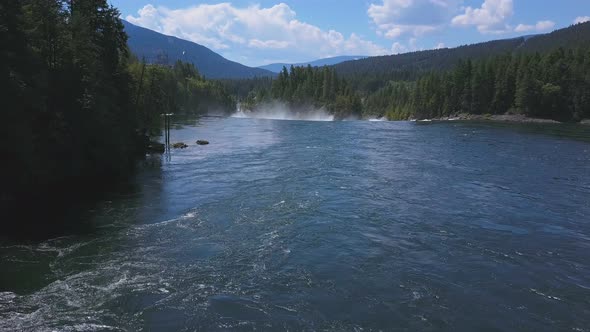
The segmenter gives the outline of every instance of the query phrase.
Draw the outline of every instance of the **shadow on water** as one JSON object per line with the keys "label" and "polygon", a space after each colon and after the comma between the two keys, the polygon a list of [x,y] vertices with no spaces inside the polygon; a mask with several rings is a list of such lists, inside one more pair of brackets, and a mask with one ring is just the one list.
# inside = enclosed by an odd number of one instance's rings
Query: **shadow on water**
{"label": "shadow on water", "polygon": [[[116,241],[109,241],[113,232],[123,232],[137,224],[159,221],[173,203],[166,201],[162,193],[166,182],[162,170],[163,166],[171,163],[174,155],[181,152],[167,149],[164,154],[147,155],[137,162],[135,170],[125,179],[117,182],[92,179],[87,182],[71,184],[47,193],[29,194],[25,204],[21,204],[1,211],[1,217],[5,225],[0,235],[0,257],[2,269],[12,273],[0,273],[0,293],[9,290],[17,294],[27,294],[40,290],[55,282],[58,277],[55,272],[56,261],[67,256],[72,248],[83,248],[85,243],[108,242],[106,247],[89,245],[88,257],[108,254],[119,245]],[[171,124],[171,130],[176,131],[200,125],[200,119],[193,116],[176,116]],[[85,268],[91,268],[93,262],[89,261],[79,265]],[[164,135],[157,139],[163,141]],[[74,274],[76,270],[67,273]]]}
{"label": "shadow on water", "polygon": [[148,155],[143,159],[138,161],[135,169],[127,179],[114,182],[111,180],[101,181],[97,179],[91,179],[87,182],[69,183],[49,192],[27,193],[27,199],[4,209],[1,214],[4,221],[3,231],[0,235],[0,242],[21,242],[36,243],[53,237],[94,234],[97,226],[92,216],[97,207],[105,202],[109,202],[115,197],[121,197],[138,195],[142,191],[140,177],[147,173],[160,171],[162,159],[159,155]]}
{"label": "shadow on water", "polygon": [[[0,273],[0,292],[10,290],[18,294],[26,294],[43,288],[57,280],[52,268],[55,260],[83,243],[92,242],[117,229],[124,229],[137,222],[137,210],[146,205],[146,201],[158,196],[162,188],[158,180],[163,161],[161,155],[147,155],[144,159],[137,162],[137,167],[127,180],[101,187],[98,184],[63,188],[61,192],[36,197],[26,206],[15,206],[9,211],[1,211],[7,226],[0,235],[0,257],[2,268],[12,273]],[[88,267],[94,264],[90,261],[85,263]],[[94,255],[88,251],[89,256]]]}
{"label": "shadow on water", "polygon": [[[161,155],[149,155],[138,161],[135,170],[125,179],[120,180],[104,179],[93,179],[73,181],[47,192],[32,193],[28,192],[22,195],[27,198],[20,200],[18,205],[13,204],[2,209],[0,216],[4,221],[3,230],[0,234],[0,241],[25,242],[37,242],[56,237],[65,236],[91,234],[96,232],[97,223],[92,214],[98,206],[107,202],[117,201],[117,197],[128,197],[141,196],[146,175],[156,179],[161,171],[162,163],[171,163],[173,154],[170,147]],[[191,115],[175,115],[171,124],[171,130],[179,131],[187,127],[199,126],[202,118]],[[164,133],[156,139],[164,142]]]}

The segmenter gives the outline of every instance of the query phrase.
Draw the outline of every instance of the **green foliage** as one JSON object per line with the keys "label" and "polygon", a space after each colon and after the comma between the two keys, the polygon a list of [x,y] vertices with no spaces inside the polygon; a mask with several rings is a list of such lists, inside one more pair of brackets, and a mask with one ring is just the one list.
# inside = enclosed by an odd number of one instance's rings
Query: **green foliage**
{"label": "green foliage", "polygon": [[127,57],[126,38],[119,20],[119,12],[104,1],[65,2],[58,0],[21,0],[1,3],[2,23],[7,29],[0,29],[7,38],[3,38],[2,69],[7,74],[0,77],[3,92],[5,120],[11,128],[2,140],[6,145],[11,171],[1,173],[6,179],[1,195],[7,196],[14,192],[56,186],[67,180],[108,176],[122,173],[131,166],[132,156],[136,154],[134,116],[129,103],[129,76],[127,70]]}
{"label": "green foliage", "polygon": [[171,67],[163,65],[149,65],[143,62],[131,61],[129,70],[133,78],[133,88],[136,93],[132,101],[138,111],[138,127],[147,130],[153,134],[158,133],[161,120],[161,114],[166,113],[195,114],[204,114],[210,112],[227,114],[235,110],[235,102],[220,82],[213,81],[204,79],[193,65],[178,61]]}
{"label": "green foliage", "polygon": [[443,71],[451,69],[462,59],[483,59],[495,54],[504,54],[512,51],[525,41],[521,38],[516,39],[502,40],[463,46],[457,48],[422,51],[395,55],[372,57],[355,61],[345,62],[334,66],[338,74],[346,78],[356,90],[367,93],[371,93],[385,86],[388,81],[413,81],[432,71]]}
{"label": "green foliage", "polygon": [[247,109],[254,109],[260,104],[277,100],[287,103],[291,108],[300,110],[324,108],[334,115],[336,119],[355,118],[360,118],[362,114],[362,104],[359,95],[353,91],[345,80],[339,78],[332,67],[313,68],[309,66],[305,67],[291,67],[289,71],[285,66],[276,79],[271,82],[270,86],[265,81],[254,88],[242,102],[242,106]]}
{"label": "green foliage", "polygon": [[62,0],[15,0],[0,2],[0,87],[3,103],[2,111],[4,126],[0,143],[6,161],[1,172],[0,205],[4,206],[13,200],[39,193],[65,191],[84,185],[98,184],[125,176],[132,168],[137,157],[143,154],[144,140],[141,134],[147,129],[157,129],[160,120],[159,114],[165,112],[201,112],[213,107],[228,111],[233,108],[233,101],[220,84],[204,80],[193,66],[179,63],[173,67],[147,66],[129,59],[127,39],[118,11],[105,0],[66,1]]}
{"label": "green foliage", "polygon": [[498,56],[477,61],[460,61],[451,71],[426,73],[413,82],[393,81],[366,98],[364,112],[365,116],[380,116],[387,115],[390,119],[425,118],[446,117],[460,113],[481,114],[500,114],[513,111],[532,117],[548,118],[563,121],[574,121],[590,117],[589,107],[590,95],[590,48],[580,48],[567,51],[560,48],[544,54],[522,54]]}
{"label": "green foliage", "polygon": [[[249,81],[244,85],[251,88],[239,92],[244,107],[251,108],[268,100],[281,100],[289,103],[292,108],[310,106],[326,108],[338,118],[355,117],[386,117],[392,120],[447,117],[464,113],[485,115],[513,113],[562,121],[578,121],[584,118],[590,118],[590,23],[583,23],[545,35],[495,41],[449,49],[435,50],[390,56],[376,57],[342,63],[335,66],[322,68],[300,67],[284,68],[270,85],[268,81]],[[242,81],[234,81],[233,85],[240,85]]]}
{"label": "green foliage", "polygon": [[421,51],[395,55],[382,56],[344,62],[334,66],[338,74],[347,79],[354,90],[364,93],[372,93],[383,87],[390,81],[414,81],[432,71],[445,71],[453,69],[461,59],[470,59],[474,61],[481,61],[496,56],[503,56],[507,54],[525,54],[546,53],[559,48],[568,49],[585,48],[590,46],[590,22],[579,24],[547,34],[486,42],[449,49],[445,48],[436,50]]}
{"label": "green foliage", "polygon": [[364,116],[386,116],[391,119],[425,118],[444,117],[463,113],[480,114],[503,114],[507,112],[516,112],[527,116],[547,118],[563,121],[575,121],[590,117],[590,23],[582,23],[550,34],[489,42],[450,49],[437,50],[371,58],[335,65],[337,72],[345,76],[357,92],[365,94]]}

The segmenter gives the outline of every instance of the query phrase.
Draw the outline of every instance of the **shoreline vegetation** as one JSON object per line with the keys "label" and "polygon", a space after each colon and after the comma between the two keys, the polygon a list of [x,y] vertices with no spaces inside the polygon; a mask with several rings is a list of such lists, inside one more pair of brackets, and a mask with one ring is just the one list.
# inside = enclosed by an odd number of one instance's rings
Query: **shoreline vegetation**
{"label": "shoreline vegetation", "polygon": [[[476,122],[485,121],[496,122],[519,123],[553,124],[565,124],[565,122],[560,122],[556,120],[548,119],[527,117],[527,116],[520,114],[500,114],[496,115],[488,114],[474,114],[462,113],[444,117],[440,117],[431,119],[417,120],[413,121],[436,121],[440,122],[449,121],[472,121]],[[587,123],[590,124],[590,121]]]}
{"label": "shoreline vegetation", "polygon": [[[231,113],[236,103],[219,82],[205,79],[193,65],[180,62],[148,64],[131,55],[128,48],[128,37],[120,18],[120,12],[105,0],[85,1],[39,0],[3,1],[0,7],[0,40],[4,41],[0,54],[0,89],[2,96],[5,127],[1,132],[0,147],[4,160],[0,174],[0,218],[4,227],[35,231],[26,223],[30,220],[37,227],[48,228],[61,222],[56,220],[45,222],[45,218],[26,218],[30,214],[43,214],[49,210],[67,210],[83,199],[103,192],[132,176],[139,160],[145,157],[150,138],[161,134],[162,113],[201,113],[213,109],[221,113]],[[35,211],[25,208],[34,202]]]}

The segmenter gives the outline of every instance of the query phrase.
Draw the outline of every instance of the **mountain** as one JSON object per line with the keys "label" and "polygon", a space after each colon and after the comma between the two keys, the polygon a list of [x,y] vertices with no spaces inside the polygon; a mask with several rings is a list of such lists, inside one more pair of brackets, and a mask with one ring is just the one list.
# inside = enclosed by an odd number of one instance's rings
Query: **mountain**
{"label": "mountain", "polygon": [[586,47],[590,46],[590,22],[586,22],[573,25],[567,28],[556,30],[551,33],[531,36],[528,38],[518,50],[526,53],[543,52],[549,51],[561,47],[567,49],[571,49],[581,47]]}
{"label": "mountain", "polygon": [[204,46],[174,37],[161,34],[151,30],[137,26],[123,20],[125,30],[129,37],[128,44],[131,52],[140,58],[145,58],[147,62],[151,63],[172,64],[179,60],[194,64],[202,75],[208,78],[218,79],[227,78],[239,79],[244,78],[263,77],[274,76],[275,74],[267,70],[256,68],[248,67],[239,63],[228,60]]}
{"label": "mountain", "polygon": [[373,91],[381,87],[383,82],[390,80],[413,80],[425,72],[433,70],[444,70],[453,68],[459,61],[469,59],[474,60],[486,58],[492,56],[513,53],[525,53],[546,52],[561,47],[567,49],[590,46],[590,22],[575,25],[546,34],[526,36],[510,39],[498,40],[452,48],[422,51],[396,55],[372,57],[355,61],[347,61],[334,66],[339,75],[350,78],[362,78],[356,80],[359,88],[365,90]]}
{"label": "mountain", "polygon": [[310,65],[313,67],[329,66],[338,64],[347,61],[351,61],[368,58],[365,56],[336,56],[338,57],[333,57],[321,59],[309,62],[297,63],[292,64],[288,63],[275,63],[263,66],[257,67],[263,69],[268,70],[275,73],[279,73],[282,69],[284,67],[288,68],[292,65],[296,67],[301,66],[306,66]]}

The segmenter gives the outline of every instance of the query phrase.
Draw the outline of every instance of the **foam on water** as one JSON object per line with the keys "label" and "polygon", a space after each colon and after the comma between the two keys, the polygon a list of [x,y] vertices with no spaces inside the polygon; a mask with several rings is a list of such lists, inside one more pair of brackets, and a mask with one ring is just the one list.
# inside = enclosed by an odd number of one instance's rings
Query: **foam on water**
{"label": "foam on water", "polygon": [[259,106],[255,111],[244,110],[238,106],[236,113],[231,116],[237,118],[268,119],[271,120],[289,120],[312,121],[334,121],[334,116],[323,109],[316,109],[310,108],[298,110],[294,110],[282,103],[276,102]]}

